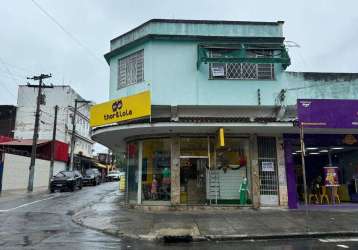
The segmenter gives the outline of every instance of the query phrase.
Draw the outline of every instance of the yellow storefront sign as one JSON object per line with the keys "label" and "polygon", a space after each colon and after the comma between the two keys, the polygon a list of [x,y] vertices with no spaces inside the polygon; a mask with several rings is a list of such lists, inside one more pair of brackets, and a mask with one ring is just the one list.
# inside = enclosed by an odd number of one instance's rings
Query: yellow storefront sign
{"label": "yellow storefront sign", "polygon": [[90,112],[90,126],[93,127],[100,126],[113,123],[146,117],[151,115],[151,109],[150,92],[146,91],[141,93],[134,95],[118,99],[115,99],[107,102],[92,106]]}

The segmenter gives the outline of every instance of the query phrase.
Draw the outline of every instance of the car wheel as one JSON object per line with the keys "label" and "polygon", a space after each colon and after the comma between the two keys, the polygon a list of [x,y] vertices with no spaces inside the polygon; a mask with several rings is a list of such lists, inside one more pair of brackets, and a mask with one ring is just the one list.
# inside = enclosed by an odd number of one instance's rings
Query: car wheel
{"label": "car wheel", "polygon": [[79,182],[79,189],[81,190],[83,185],[82,182]]}
{"label": "car wheel", "polygon": [[54,193],[56,191],[54,189],[50,189],[50,193]]}
{"label": "car wheel", "polygon": [[94,186],[98,185],[97,184],[96,180],[94,178],[93,185]]}
{"label": "car wheel", "polygon": [[71,192],[74,192],[75,190],[76,185],[75,184],[71,186],[70,189]]}

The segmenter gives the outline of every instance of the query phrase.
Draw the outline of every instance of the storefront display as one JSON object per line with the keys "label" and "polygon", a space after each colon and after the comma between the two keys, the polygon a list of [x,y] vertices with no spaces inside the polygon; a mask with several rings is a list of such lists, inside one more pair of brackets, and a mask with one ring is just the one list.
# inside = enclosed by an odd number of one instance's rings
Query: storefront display
{"label": "storefront display", "polygon": [[143,140],[142,169],[142,201],[170,201],[170,186],[171,182],[170,177],[170,139],[149,139],[147,140]]}
{"label": "storefront display", "polygon": [[[173,169],[173,165],[171,157],[175,153],[172,138],[166,138],[144,139],[128,144],[128,201],[130,204],[157,205],[155,204],[168,205],[172,202],[172,192],[178,195],[180,204],[196,205],[225,204],[247,205],[251,203],[251,175],[249,161],[249,143],[247,138],[225,138],[225,146],[218,146],[215,136],[208,136],[204,137],[179,137],[178,170]],[[173,179],[176,184],[174,191],[172,191]]]}
{"label": "storefront display", "polygon": [[[337,135],[323,134],[317,135],[307,134],[305,136],[306,154],[305,158],[306,168],[306,180],[308,187],[308,194],[317,195],[319,201],[323,200],[325,205],[327,198],[320,199],[320,197],[326,194],[329,200],[329,204],[344,202],[358,202],[358,194],[355,185],[355,179],[358,175],[358,152],[357,135]],[[301,151],[299,145],[299,139],[297,135],[286,135],[286,143],[290,143],[293,147],[291,152],[287,151],[286,154],[289,153],[286,157],[292,157],[296,175],[295,179],[289,179],[295,181],[297,196],[299,198],[297,201],[302,203],[304,199],[302,182]],[[292,199],[291,195],[288,199]],[[327,187],[326,190],[322,187]],[[325,194],[322,193],[324,189]],[[289,165],[285,167],[291,167]]]}
{"label": "storefront display", "polygon": [[248,140],[244,138],[225,138],[225,146],[221,147],[217,145],[215,136],[210,138],[181,138],[181,182],[181,203],[190,204],[247,204],[251,202],[248,191],[242,198],[240,202],[240,187],[246,178],[246,189],[250,190],[250,170],[248,164]]}

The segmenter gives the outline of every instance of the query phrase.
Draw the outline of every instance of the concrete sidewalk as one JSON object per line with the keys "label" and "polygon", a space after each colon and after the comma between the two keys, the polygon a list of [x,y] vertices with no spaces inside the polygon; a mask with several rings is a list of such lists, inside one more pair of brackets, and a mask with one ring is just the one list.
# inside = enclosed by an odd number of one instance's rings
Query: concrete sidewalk
{"label": "concrete sidewalk", "polygon": [[23,198],[25,199],[26,198],[36,197],[40,195],[49,193],[48,188],[46,187],[41,187],[37,188],[34,188],[33,192],[30,193],[26,190],[28,189],[9,190],[3,191],[0,193],[0,201],[8,201],[15,200]]}
{"label": "concrete sidewalk", "polygon": [[177,212],[173,211],[159,212],[146,212],[133,209],[121,208],[119,194],[116,192],[105,197],[99,202],[83,209],[73,216],[73,221],[81,225],[107,233],[118,236],[122,236],[140,239],[156,240],[157,239],[167,239],[173,237],[184,237],[189,238],[195,241],[206,240],[237,240],[298,237],[350,236],[358,235],[358,209],[353,209],[337,210],[325,209],[306,212],[302,210],[264,209],[255,210],[251,209],[240,209],[220,211],[203,211]]}

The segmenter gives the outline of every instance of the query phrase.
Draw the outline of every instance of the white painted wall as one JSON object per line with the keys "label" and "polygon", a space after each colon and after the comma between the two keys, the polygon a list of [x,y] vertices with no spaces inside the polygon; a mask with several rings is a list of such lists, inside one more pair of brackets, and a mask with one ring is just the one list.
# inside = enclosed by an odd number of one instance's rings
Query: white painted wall
{"label": "white painted wall", "polygon": [[[8,190],[25,189],[27,188],[29,173],[30,157],[15,155],[6,153],[5,156],[3,173],[2,186],[2,191]],[[35,167],[34,188],[43,187],[47,187],[48,183],[50,162],[46,160],[36,159]],[[62,170],[65,170],[66,165],[64,162],[54,161],[54,174],[55,174]]]}
{"label": "white painted wall", "polygon": [[[54,117],[54,109],[55,105],[59,105],[58,118],[58,123],[56,136],[57,140],[67,143],[70,143],[71,137],[72,124],[71,120],[75,99],[83,99],[69,86],[54,86],[54,88],[47,88],[43,89],[43,94],[45,94],[45,105],[41,105],[41,114],[40,121],[39,139],[51,140],[52,136]],[[16,117],[15,131],[14,136],[19,139],[32,139],[34,126],[37,92],[39,89],[25,85],[20,85],[18,91],[18,99],[17,103],[18,107]],[[89,115],[89,106],[80,103],[77,115],[76,116],[76,131],[82,138],[77,138],[75,150],[75,154],[82,150],[83,155],[92,156],[93,142],[90,138]]]}

